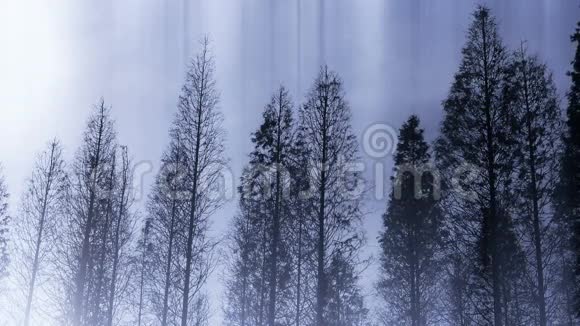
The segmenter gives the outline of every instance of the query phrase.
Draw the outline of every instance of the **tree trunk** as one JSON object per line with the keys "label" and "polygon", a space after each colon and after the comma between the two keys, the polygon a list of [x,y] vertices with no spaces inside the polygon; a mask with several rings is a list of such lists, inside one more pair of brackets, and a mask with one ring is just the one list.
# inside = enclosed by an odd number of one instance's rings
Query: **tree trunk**
{"label": "tree trunk", "polygon": [[[169,309],[168,303],[170,287],[171,265],[173,257],[174,236],[175,218],[177,207],[177,187],[174,187],[171,194],[172,198],[171,209],[171,213],[169,231],[168,254],[166,264],[163,298],[162,319],[161,326],[167,326],[168,309]],[[180,145],[179,139],[178,137],[176,156],[175,168],[174,175],[176,179],[179,172],[179,165],[180,161],[179,157]],[[178,180],[174,180],[175,183]]]}
{"label": "tree trunk", "polygon": [[42,238],[44,230],[48,197],[52,181],[54,165],[55,145],[53,144],[51,148],[51,153],[49,167],[49,173],[47,177],[47,181],[43,199],[39,227],[37,238],[35,245],[35,251],[30,282],[29,287],[25,311],[25,315],[24,326],[28,326],[30,322],[30,315],[33,297],[37,274],[39,266],[39,259],[40,249],[42,242]]}
{"label": "tree trunk", "polygon": [[268,314],[268,326],[275,326],[276,312],[277,269],[278,259],[278,248],[280,240],[281,189],[281,173],[280,169],[281,165],[281,128],[282,118],[281,118],[283,106],[282,100],[283,96],[283,89],[280,87],[277,126],[276,155],[276,161],[275,202],[275,209],[273,219],[273,223],[271,249],[270,274],[270,295]]}
{"label": "tree trunk", "polygon": [[143,242],[143,250],[141,262],[140,284],[139,285],[139,295],[138,318],[138,325],[136,326],[141,326],[142,320],[143,303],[144,291],[145,275],[146,263],[146,259],[148,247],[149,226],[146,221],[145,232]]}
{"label": "tree trunk", "polygon": [[99,311],[101,295],[105,276],[105,271],[106,245],[108,240],[110,223],[112,224],[113,212],[112,194],[114,189],[115,169],[115,158],[113,158],[113,163],[112,165],[109,183],[109,190],[106,216],[101,241],[101,246],[99,254],[98,269],[99,271],[97,276],[97,280],[95,294],[96,292],[94,304],[93,325],[98,324],[98,319],[99,315],[95,312]]}
{"label": "tree trunk", "polygon": [[90,258],[89,256],[90,252],[90,236],[92,232],[95,199],[96,195],[97,177],[101,156],[102,137],[104,130],[104,118],[101,114],[100,120],[96,152],[94,161],[91,167],[91,183],[89,191],[89,204],[86,224],[83,231],[83,237],[81,253],[79,261],[79,270],[76,277],[74,298],[73,305],[73,325],[80,326],[83,313],[83,309],[84,289],[86,281],[87,266],[88,266]]}
{"label": "tree trunk", "polygon": [[202,112],[202,106],[203,90],[205,86],[205,69],[202,67],[201,94],[199,97],[196,136],[196,142],[194,151],[193,180],[190,213],[188,230],[186,254],[186,259],[183,300],[182,307],[181,326],[187,326],[188,313],[189,307],[189,299],[191,271],[193,243],[193,239],[195,231],[195,225],[197,205],[197,199],[199,164],[199,156],[201,140]]}
{"label": "tree trunk", "polygon": [[296,326],[300,326],[300,318],[301,310],[300,312],[301,304],[301,280],[302,274],[301,276],[302,270],[302,226],[303,221],[302,219],[302,215],[300,215],[299,219],[298,242],[298,252],[297,263],[298,261],[297,270],[297,284],[296,319]]}
{"label": "tree trunk", "polygon": [[320,195],[318,221],[318,240],[317,249],[318,253],[317,268],[317,291],[316,316],[317,326],[325,326],[324,317],[324,313],[326,289],[324,270],[325,252],[325,210],[326,180],[328,135],[327,124],[327,117],[328,101],[327,94],[324,95],[323,108],[322,137],[322,151],[321,176],[319,189]]}
{"label": "tree trunk", "polygon": [[486,29],[485,18],[483,18],[482,26],[484,77],[484,86],[486,125],[487,166],[489,193],[490,197],[489,218],[491,229],[491,237],[490,241],[491,247],[492,275],[494,318],[494,326],[502,326],[502,313],[501,300],[500,273],[497,246],[498,237],[497,227],[498,221],[497,216],[495,162],[494,134],[491,113],[491,99],[488,70],[488,55]]}
{"label": "tree trunk", "polygon": [[122,177],[123,177],[121,192],[120,204],[118,217],[115,229],[114,241],[113,262],[113,267],[110,286],[109,295],[107,314],[107,326],[112,326],[113,320],[113,315],[116,285],[118,271],[118,267],[120,251],[119,245],[120,237],[120,229],[121,221],[124,215],[125,205],[125,196],[127,188],[127,178],[128,168],[125,156],[123,159],[123,173]]}
{"label": "tree trunk", "polygon": [[533,211],[533,236],[534,242],[536,270],[537,290],[537,303],[540,315],[540,326],[547,326],[546,308],[543,263],[543,255],[541,241],[541,226],[540,226],[538,189],[536,173],[536,153],[533,135],[533,130],[531,120],[527,74],[525,63],[525,58],[523,58],[524,95],[527,119],[526,120],[528,149],[529,169],[531,179],[530,182],[530,188],[532,197]]}

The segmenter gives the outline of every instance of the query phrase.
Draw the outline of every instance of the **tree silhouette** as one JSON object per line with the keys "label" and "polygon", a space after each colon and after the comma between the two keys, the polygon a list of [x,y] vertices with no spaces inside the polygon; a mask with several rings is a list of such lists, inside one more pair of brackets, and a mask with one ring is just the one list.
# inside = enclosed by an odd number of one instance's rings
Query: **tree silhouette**
{"label": "tree silhouette", "polygon": [[436,307],[437,294],[442,264],[441,258],[444,237],[442,217],[434,197],[435,187],[430,160],[429,148],[423,137],[423,131],[419,125],[418,116],[411,116],[401,127],[394,160],[395,166],[392,179],[393,189],[390,195],[387,211],[383,216],[383,230],[379,239],[381,246],[381,272],[378,290],[383,300],[387,303],[389,312],[393,317],[391,323],[403,323],[415,326],[422,326],[432,324],[432,316]]}

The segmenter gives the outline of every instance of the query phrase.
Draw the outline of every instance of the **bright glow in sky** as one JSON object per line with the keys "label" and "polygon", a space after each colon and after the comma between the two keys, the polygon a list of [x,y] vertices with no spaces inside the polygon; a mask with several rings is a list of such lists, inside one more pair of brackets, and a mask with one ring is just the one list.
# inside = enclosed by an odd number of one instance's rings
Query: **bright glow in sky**
{"label": "bright glow in sky", "polygon": [[73,75],[77,60],[71,51],[70,32],[65,23],[70,22],[70,7],[62,1],[51,2],[35,0],[0,1],[0,140],[0,156],[11,192],[17,192],[20,188],[23,175],[19,173],[6,173],[31,167],[31,159],[49,138],[68,136],[64,129],[66,122],[65,116],[68,109],[62,105],[65,97],[70,96]]}

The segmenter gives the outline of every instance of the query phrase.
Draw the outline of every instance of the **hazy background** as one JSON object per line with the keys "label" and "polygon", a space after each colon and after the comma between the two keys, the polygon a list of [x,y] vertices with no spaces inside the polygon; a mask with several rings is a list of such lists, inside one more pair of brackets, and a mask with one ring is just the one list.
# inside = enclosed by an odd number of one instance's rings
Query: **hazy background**
{"label": "hazy background", "polygon": [[[397,127],[412,113],[420,115],[429,141],[435,137],[441,117],[441,105],[458,65],[471,12],[479,3],[489,5],[498,19],[505,43],[514,50],[525,40],[530,51],[539,54],[553,72],[563,103],[573,51],[569,38],[580,15],[579,0],[462,1],[438,0],[343,0],[246,1],[238,0],[177,1],[159,0],[93,1],[63,0],[0,0],[0,160],[11,197],[11,212],[15,215],[19,196],[30,173],[34,157],[52,136],[60,138],[65,146],[67,157],[71,157],[78,146],[90,107],[101,97],[112,106],[120,143],[127,145],[135,162],[150,162],[155,168],[168,139],[167,131],[173,116],[187,61],[198,48],[198,40],[207,34],[212,41],[217,67],[217,81],[221,96],[220,106],[225,115],[228,154],[236,180],[251,149],[250,135],[258,126],[263,108],[273,91],[281,84],[286,85],[296,103],[301,103],[320,65],[326,64],[341,75],[352,110],[354,130],[360,137],[366,127],[379,121]],[[386,201],[369,199],[367,207],[368,255],[377,253],[376,239]],[[213,217],[213,233],[223,235],[237,205],[233,200]],[[216,324],[221,314],[221,269],[209,284]],[[370,268],[363,279],[366,292],[371,295],[374,270]],[[376,162],[366,158],[367,176],[371,180]],[[382,161],[387,178],[392,165],[389,157]],[[146,174],[144,178],[146,192],[154,174]]]}

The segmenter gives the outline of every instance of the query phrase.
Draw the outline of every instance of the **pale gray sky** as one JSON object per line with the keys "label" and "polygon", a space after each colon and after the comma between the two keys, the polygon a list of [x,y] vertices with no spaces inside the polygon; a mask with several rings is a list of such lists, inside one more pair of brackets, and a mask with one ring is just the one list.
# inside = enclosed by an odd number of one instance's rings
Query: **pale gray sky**
{"label": "pale gray sky", "polygon": [[[450,0],[306,0],[280,1],[188,0],[176,1],[153,0],[100,1],[56,0],[2,0],[0,4],[0,158],[12,200],[12,213],[31,169],[34,156],[50,138],[57,136],[63,141],[68,158],[76,151],[90,107],[102,96],[113,109],[120,142],[127,145],[135,161],[150,161],[156,166],[167,140],[167,133],[184,75],[186,61],[197,48],[197,40],[206,33],[212,41],[217,65],[217,79],[227,132],[228,153],[236,179],[251,149],[250,134],[258,125],[263,107],[273,90],[283,83],[289,88],[295,101],[301,102],[321,63],[325,63],[342,76],[353,113],[353,126],[360,137],[367,126],[377,122],[385,122],[397,128],[411,112],[421,116],[429,140],[435,136],[441,116],[441,105],[457,67],[471,13],[478,3],[488,4],[498,18],[503,37],[508,46],[515,48],[525,39],[531,52],[537,52],[553,72],[562,97],[568,86],[567,72],[573,51],[569,38],[580,15],[579,2],[575,0],[454,1]],[[366,220],[369,242],[367,253],[376,254],[376,238],[385,201],[369,200]],[[235,210],[234,201],[214,216],[214,233],[222,234]],[[219,320],[220,284],[217,276],[210,284],[213,295],[212,306]],[[374,277],[370,271],[364,285],[370,291]],[[367,169],[373,169],[373,161],[366,159]],[[389,175],[391,161],[384,166]],[[144,179],[151,182],[152,173]]]}

